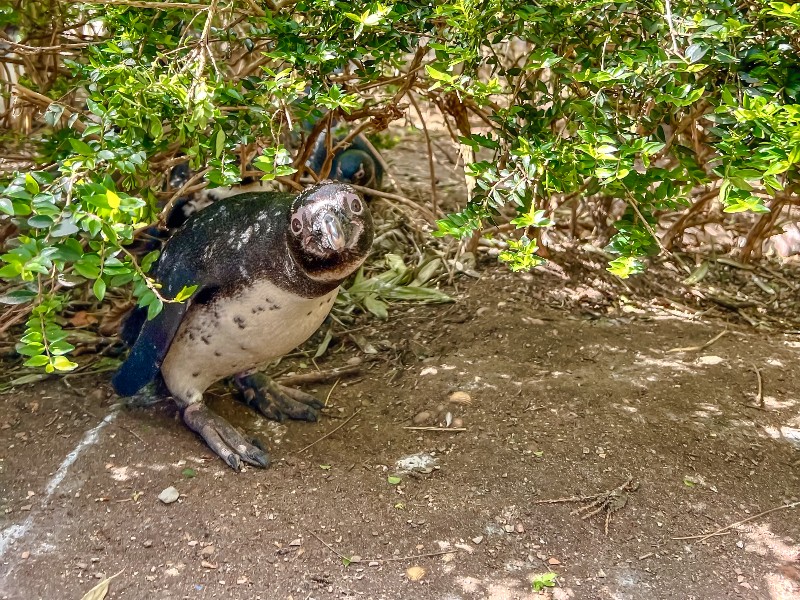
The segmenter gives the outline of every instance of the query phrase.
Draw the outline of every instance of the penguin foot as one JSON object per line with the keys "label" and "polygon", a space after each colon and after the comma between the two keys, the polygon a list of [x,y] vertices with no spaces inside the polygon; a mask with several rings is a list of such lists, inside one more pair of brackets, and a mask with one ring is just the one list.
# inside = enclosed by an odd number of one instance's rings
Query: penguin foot
{"label": "penguin foot", "polygon": [[269,457],[257,439],[249,441],[224,419],[210,410],[200,402],[187,405],[182,412],[182,416],[186,425],[201,436],[212,450],[236,471],[240,470],[242,461],[257,467],[267,467],[269,463]]}
{"label": "penguin foot", "polygon": [[283,422],[287,417],[295,420],[316,421],[324,404],[313,396],[296,389],[280,385],[276,383],[262,373],[257,373],[248,375],[239,375],[234,378],[235,385],[245,403],[269,419]]}

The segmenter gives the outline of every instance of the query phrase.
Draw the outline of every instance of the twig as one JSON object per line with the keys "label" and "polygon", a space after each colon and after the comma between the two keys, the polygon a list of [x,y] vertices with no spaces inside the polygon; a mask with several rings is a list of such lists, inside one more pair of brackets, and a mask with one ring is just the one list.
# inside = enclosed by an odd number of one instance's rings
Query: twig
{"label": "twig", "polygon": [[410,199],[400,195],[390,193],[372,189],[367,187],[354,184],[349,184],[356,190],[369,195],[383,198],[394,201],[417,210],[423,217],[431,223],[436,223],[436,216],[427,208]]}
{"label": "twig", "polygon": [[728,333],[728,329],[725,329],[710,340],[703,344],[699,346],[694,346],[677,348],[673,348],[666,351],[668,353],[691,352],[697,351],[701,351],[705,349],[713,344]]}
{"label": "twig", "polygon": [[426,141],[428,156],[428,161],[430,176],[430,182],[432,202],[432,211],[435,215],[438,211],[438,198],[436,180],[435,164],[431,138],[421,110],[416,100],[410,91],[407,96],[419,117],[420,121]]}
{"label": "twig", "polygon": [[276,381],[282,385],[291,387],[301,385],[316,383],[323,383],[333,379],[340,379],[345,376],[350,376],[358,374],[361,370],[361,365],[336,370],[315,372],[296,375],[290,375],[279,379]]}
{"label": "twig", "polygon": [[[461,551],[459,548],[451,548],[453,549],[421,554],[404,556],[400,557],[378,558],[361,559],[358,564],[374,562],[392,562],[439,556],[447,554],[455,554]],[[344,555],[322,539],[319,535],[312,531],[307,529],[306,531],[321,543],[328,549],[348,564],[352,562],[351,558]]]}
{"label": "twig", "polygon": [[309,444],[297,452],[297,454],[303,453],[305,451],[331,435],[346,425],[360,413],[362,409],[359,408],[347,419],[341,424],[329,432],[310,444]]}
{"label": "twig", "polygon": [[756,373],[757,379],[758,390],[756,399],[760,407],[764,409],[763,385],[762,376],[760,370],[754,364],[752,367]]}
{"label": "twig", "polygon": [[697,540],[701,542],[711,537],[723,534],[736,527],[776,511],[787,509],[793,509],[800,506],[800,501],[791,503],[769,509],[760,513],[736,522],[708,534],[703,534],[670,538],[674,540]]}
{"label": "twig", "polygon": [[375,159],[376,159],[395,190],[400,194],[404,194],[405,193],[391,173],[391,170],[388,164],[372,143],[366,136],[362,136],[360,141],[370,152]]}
{"label": "twig", "polygon": [[342,379],[337,379],[336,381],[331,388],[328,393],[325,400],[324,407],[322,408],[328,407],[329,401],[332,394],[336,387]]}
{"label": "twig", "polygon": [[119,6],[125,6],[135,8],[147,8],[167,10],[181,9],[195,11],[206,9],[211,5],[174,2],[160,2],[156,1],[152,2],[136,0],[70,0],[70,3],[77,4],[93,4]]}
{"label": "twig", "polygon": [[425,431],[448,432],[460,432],[467,431],[467,428],[463,427],[453,427],[449,428],[445,427],[421,426],[407,426],[402,429],[410,430]]}
{"label": "twig", "polygon": [[[148,446],[147,442],[136,433],[128,428],[115,422],[110,423],[116,427],[128,433],[138,439],[144,446]],[[98,415],[82,406],[79,405],[71,400],[67,400],[72,406],[79,410],[88,414],[97,419],[101,419]],[[73,388],[67,384],[67,387]],[[62,381],[66,383],[66,379]]]}
{"label": "twig", "polygon": [[340,558],[348,563],[351,562],[350,558],[342,554],[326,542],[317,534],[310,530],[305,530],[315,538],[321,543],[328,549],[335,554]]}

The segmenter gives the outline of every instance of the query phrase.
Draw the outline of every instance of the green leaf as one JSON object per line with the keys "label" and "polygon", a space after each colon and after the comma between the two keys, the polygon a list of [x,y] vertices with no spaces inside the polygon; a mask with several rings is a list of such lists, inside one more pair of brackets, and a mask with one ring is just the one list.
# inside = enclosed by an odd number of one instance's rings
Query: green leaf
{"label": "green leaf", "polygon": [[222,154],[225,147],[225,142],[226,138],[225,133],[221,128],[217,133],[215,139],[215,155],[218,159]]}
{"label": "green leaf", "polygon": [[115,209],[119,209],[121,202],[120,198],[114,190],[108,189],[106,192],[106,199],[108,204],[110,208]]}
{"label": "green leaf", "polygon": [[64,356],[57,356],[53,358],[51,365],[57,370],[62,371],[70,371],[75,369],[79,365],[76,363],[71,361]]}
{"label": "green leaf", "polygon": [[83,156],[92,156],[94,153],[93,149],[86,143],[80,140],[71,138],[70,137],[69,142],[72,147],[74,151]]}
{"label": "green leaf", "polygon": [[391,476],[391,475],[387,477],[387,482],[392,485],[396,485],[400,484],[402,480],[400,477],[396,476]]}
{"label": "green leaf", "polygon": [[104,299],[106,291],[106,285],[103,279],[99,278],[95,280],[92,289],[93,289],[93,293],[96,298],[101,301]]}
{"label": "green leaf", "polygon": [[161,299],[155,297],[152,302],[149,303],[148,308],[147,315],[147,319],[150,320],[154,319],[161,311],[163,307],[163,303]]}
{"label": "green leaf", "polygon": [[49,364],[50,360],[48,356],[43,354],[41,355],[37,355],[30,358],[24,362],[24,366],[33,367],[40,367]]}
{"label": "green leaf", "polygon": [[197,285],[184,286],[176,296],[174,300],[178,302],[182,302],[186,300],[192,296],[199,286]]}
{"label": "green leaf", "polygon": [[182,475],[187,478],[193,478],[197,475],[196,471],[192,468],[186,468],[182,470]]}

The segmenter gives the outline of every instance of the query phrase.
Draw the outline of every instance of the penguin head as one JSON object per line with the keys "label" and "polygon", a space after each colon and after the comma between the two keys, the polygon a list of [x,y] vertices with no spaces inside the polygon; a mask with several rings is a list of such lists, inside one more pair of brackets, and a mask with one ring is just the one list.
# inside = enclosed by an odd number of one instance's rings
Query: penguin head
{"label": "penguin head", "polygon": [[376,172],[375,163],[372,157],[363,150],[350,148],[335,157],[332,166],[332,176],[335,180],[348,183],[370,187],[374,185]]}
{"label": "penguin head", "polygon": [[373,238],[373,224],[369,209],[361,196],[348,184],[326,181],[309,188],[296,198],[291,208],[288,236],[288,245],[295,259],[310,278],[319,281],[341,281],[356,270],[364,261],[370,249]]}

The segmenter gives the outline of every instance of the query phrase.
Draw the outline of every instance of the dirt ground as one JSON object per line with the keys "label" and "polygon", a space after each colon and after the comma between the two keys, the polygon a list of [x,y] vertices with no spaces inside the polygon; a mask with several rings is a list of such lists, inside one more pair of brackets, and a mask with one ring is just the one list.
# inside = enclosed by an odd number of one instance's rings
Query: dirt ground
{"label": "dirt ground", "polygon": [[[762,513],[800,500],[800,380],[794,375],[800,352],[799,333],[760,332],[738,318],[709,315],[693,320],[675,311],[607,306],[601,312],[568,306],[557,310],[554,280],[545,272],[519,277],[492,266],[474,283],[460,284],[454,305],[395,309],[386,323],[364,319],[360,333],[378,352],[367,356],[345,338],[316,363],[323,372],[360,362],[356,373],[304,388],[329,399],[328,416],[317,423],[272,424],[236,402],[222,386],[209,393],[209,403],[250,434],[266,440],[274,463],[267,469],[233,473],[178,421],[172,402],[125,406],[111,393],[106,375],[54,379],[17,388],[0,399],[0,599],[78,599],[106,577],[120,573],[111,583],[108,598],[375,599],[728,599],[800,599],[800,505]],[[535,592],[531,581],[549,572],[557,573],[556,586]],[[181,493],[178,502],[163,504],[157,496],[172,485]],[[299,359],[279,366],[303,374],[315,369]],[[626,484],[602,506],[591,505],[594,496]],[[702,350],[669,351],[703,345],[727,329],[727,334]],[[578,296],[569,278],[556,291]],[[541,501],[590,496],[583,502],[545,503]],[[705,540],[676,538],[711,533],[736,524]],[[404,472],[398,463],[404,459],[418,470]],[[445,430],[413,430],[414,423]]]}

